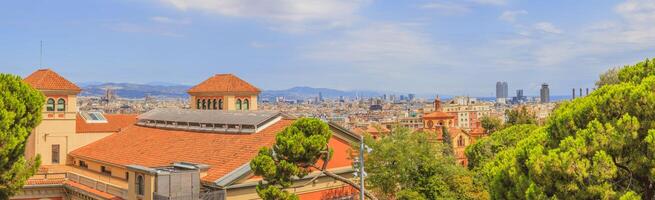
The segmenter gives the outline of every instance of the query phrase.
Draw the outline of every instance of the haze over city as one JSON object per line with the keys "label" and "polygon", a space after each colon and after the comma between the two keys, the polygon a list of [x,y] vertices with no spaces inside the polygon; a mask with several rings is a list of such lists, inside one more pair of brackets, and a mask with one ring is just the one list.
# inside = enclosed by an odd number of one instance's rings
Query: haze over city
{"label": "haze over city", "polygon": [[[169,0],[108,1],[91,0],[87,1],[6,1],[0,8],[0,64],[3,72],[25,76],[39,68],[52,68],[74,82],[129,82],[134,83],[167,82],[191,85],[215,73],[233,73],[267,89],[284,89],[296,86],[306,86],[353,90],[359,89],[459,95],[493,96],[496,81],[508,81],[511,89],[524,89],[527,95],[538,95],[540,83],[549,83],[552,95],[568,95],[571,88],[592,87],[599,74],[609,68],[645,59],[655,46],[652,22],[655,18],[655,2],[634,0],[624,1],[591,0],[583,1],[448,0],[388,1],[358,0],[328,1],[224,1],[220,2]],[[39,66],[40,40],[44,41],[43,64]]]}

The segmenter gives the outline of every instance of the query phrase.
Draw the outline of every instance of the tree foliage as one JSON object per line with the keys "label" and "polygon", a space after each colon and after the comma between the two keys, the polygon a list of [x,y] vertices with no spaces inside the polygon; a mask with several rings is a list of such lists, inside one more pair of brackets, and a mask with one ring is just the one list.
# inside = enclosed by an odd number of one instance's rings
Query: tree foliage
{"label": "tree foliage", "polygon": [[272,148],[264,147],[260,150],[258,155],[251,161],[250,165],[255,174],[262,177],[265,182],[260,182],[257,188],[258,195],[263,199],[298,199],[297,195],[288,192],[282,189],[292,186],[294,177],[302,178],[314,169],[322,168],[315,165],[320,161],[327,163],[331,157],[332,151],[327,145],[332,134],[327,124],[318,119],[308,118],[302,118],[297,120],[291,125],[276,135],[276,142]]}
{"label": "tree foliage", "polygon": [[595,84],[597,88],[599,88],[606,85],[616,84],[620,83],[619,74],[619,72],[620,68],[611,68],[599,75],[599,80],[597,80]]}
{"label": "tree foliage", "polygon": [[484,115],[486,116],[481,117],[481,125],[485,130],[486,134],[490,134],[499,130],[502,129],[503,126],[502,121],[500,118],[488,116],[489,115]]}
{"label": "tree foliage", "polygon": [[442,136],[441,134],[442,139],[443,140],[441,140],[445,147],[442,152],[446,155],[450,156],[454,156],[454,152],[451,135],[450,134],[448,129],[446,126],[442,126],[442,131],[441,129]]}
{"label": "tree foliage", "polygon": [[38,168],[40,161],[38,156],[33,160],[25,160],[24,153],[28,137],[32,131],[40,122],[42,117],[41,112],[45,99],[41,92],[34,89],[22,81],[20,77],[14,75],[0,74],[0,199],[7,199],[13,195],[22,188],[28,178],[32,176]]}
{"label": "tree foliage", "polygon": [[[632,66],[626,66],[618,72],[621,83],[605,85],[584,98],[580,98],[562,104],[553,112],[544,126],[527,132],[525,138],[494,154],[485,154],[483,147],[472,147],[470,152],[481,157],[492,155],[490,161],[480,163],[478,172],[486,184],[493,199],[653,199],[655,195],[655,66],[652,59]],[[508,136],[526,134],[513,132]]]}
{"label": "tree foliage", "polygon": [[472,175],[469,171],[457,164],[453,156],[444,154],[444,150],[448,148],[443,143],[437,142],[435,137],[423,132],[411,133],[408,129],[396,128],[389,136],[376,140],[369,138],[365,141],[373,150],[365,159],[367,175],[366,184],[382,199],[485,199],[489,197],[483,189],[474,185]]}
{"label": "tree foliage", "polygon": [[514,125],[521,124],[537,124],[537,122],[535,114],[527,110],[526,106],[521,106],[515,109],[509,109],[505,111],[505,114],[507,118],[507,122],[506,120],[505,125],[507,127]]}
{"label": "tree foliage", "polygon": [[476,169],[480,167],[485,163],[494,158],[496,154],[502,151],[513,147],[521,140],[527,137],[534,130],[538,128],[538,126],[531,124],[525,125],[515,125],[493,133],[488,137],[481,138],[466,148],[465,153],[468,159],[468,169]]}

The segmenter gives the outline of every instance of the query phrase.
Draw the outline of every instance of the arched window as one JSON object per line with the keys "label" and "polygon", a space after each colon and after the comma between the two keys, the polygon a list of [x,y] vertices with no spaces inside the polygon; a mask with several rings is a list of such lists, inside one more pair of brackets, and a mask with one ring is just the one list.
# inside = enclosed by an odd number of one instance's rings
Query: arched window
{"label": "arched window", "polygon": [[50,97],[47,101],[46,108],[47,111],[55,111],[55,100],[51,98]]}
{"label": "arched window", "polygon": [[65,101],[64,99],[58,99],[57,104],[56,110],[59,111],[65,111],[65,106],[66,108]]}
{"label": "arched window", "polygon": [[459,147],[461,147],[465,146],[465,144],[463,136],[460,135],[458,138],[458,141],[457,142]]}
{"label": "arched window", "polygon": [[236,110],[241,110],[242,102],[240,99],[237,99],[236,104]]}
{"label": "arched window", "polygon": [[249,100],[248,99],[244,99],[243,106],[244,110],[249,110]]}
{"label": "arched window", "polygon": [[217,100],[215,99],[213,99],[212,105],[212,109],[215,110],[217,110]]}
{"label": "arched window", "polygon": [[197,109],[201,109],[201,100],[199,99],[197,99]]}
{"label": "arched window", "polygon": [[135,183],[136,185],[136,189],[137,195],[144,195],[144,179],[143,175],[138,175],[137,174]]}
{"label": "arched window", "polygon": [[202,107],[203,111],[205,109],[207,109],[206,101],[204,98],[202,101]]}
{"label": "arched window", "polygon": [[218,108],[219,110],[223,110],[223,99],[219,99],[218,104]]}

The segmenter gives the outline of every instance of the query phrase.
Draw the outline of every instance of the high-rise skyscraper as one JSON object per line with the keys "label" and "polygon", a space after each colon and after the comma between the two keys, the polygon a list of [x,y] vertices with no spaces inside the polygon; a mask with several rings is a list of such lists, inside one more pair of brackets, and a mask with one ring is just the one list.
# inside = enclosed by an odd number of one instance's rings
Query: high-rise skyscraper
{"label": "high-rise skyscraper", "polygon": [[500,81],[496,83],[496,102],[499,103],[505,103],[508,98],[508,86],[507,82],[500,82]]}
{"label": "high-rise skyscraper", "polygon": [[540,102],[543,103],[549,103],[550,101],[549,91],[549,87],[548,84],[544,83],[541,85],[540,96]]}

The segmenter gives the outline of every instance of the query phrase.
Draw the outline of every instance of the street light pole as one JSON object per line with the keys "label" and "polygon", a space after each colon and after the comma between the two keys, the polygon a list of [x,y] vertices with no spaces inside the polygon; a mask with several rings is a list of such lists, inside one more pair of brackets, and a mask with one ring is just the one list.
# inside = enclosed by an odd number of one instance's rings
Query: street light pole
{"label": "street light pole", "polygon": [[364,178],[365,174],[364,169],[364,154],[365,150],[364,137],[362,134],[360,137],[360,153],[359,157],[360,165],[360,200],[365,200],[364,197],[365,197]]}

